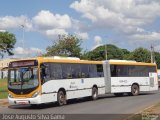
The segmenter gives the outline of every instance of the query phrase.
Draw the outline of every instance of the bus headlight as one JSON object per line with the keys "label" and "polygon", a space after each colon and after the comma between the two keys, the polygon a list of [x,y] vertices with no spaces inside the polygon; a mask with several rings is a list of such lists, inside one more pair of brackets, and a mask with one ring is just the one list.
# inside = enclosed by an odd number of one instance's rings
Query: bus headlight
{"label": "bus headlight", "polygon": [[37,97],[39,93],[39,91],[35,92],[32,96],[32,98]]}
{"label": "bus headlight", "polygon": [[7,95],[11,98],[12,98],[14,97],[10,94]]}

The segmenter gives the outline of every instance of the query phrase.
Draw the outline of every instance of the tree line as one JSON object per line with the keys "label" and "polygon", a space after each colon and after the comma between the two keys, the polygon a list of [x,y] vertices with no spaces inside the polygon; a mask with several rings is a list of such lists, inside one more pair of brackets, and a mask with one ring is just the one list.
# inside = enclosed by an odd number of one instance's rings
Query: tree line
{"label": "tree line", "polygon": [[[120,48],[112,44],[102,45],[90,51],[84,51],[81,47],[82,40],[73,35],[61,35],[55,43],[47,48],[46,50],[46,54],[43,55],[46,56],[58,56],[75,57],[79,57],[80,59],[93,60],[104,60],[106,59],[106,55],[105,48],[107,51],[107,57],[108,61],[110,59],[129,60],[134,60],[138,62],[145,62],[150,63],[151,61],[151,51],[145,48],[139,47],[132,51],[130,51],[126,49]],[[158,52],[153,52],[153,56],[157,64],[159,69],[160,69],[160,53]]]}
{"label": "tree line", "polygon": [[[130,60],[134,60],[138,62],[151,62],[151,54],[150,50],[141,47],[136,49],[132,51],[130,51],[126,49],[120,48],[115,45],[111,44],[102,45],[92,50],[88,51],[86,51],[81,48],[82,40],[77,37],[78,36],[72,35],[59,35],[58,39],[51,45],[46,48],[46,53],[42,55],[45,56],[56,56],[75,57],[79,57],[80,59],[93,60],[104,60],[106,59],[106,55],[105,48],[107,52],[107,60],[111,59]],[[0,32],[0,56],[3,57],[4,55],[4,54],[8,53],[8,55],[13,55],[13,49],[16,42],[16,39],[14,34],[7,32]],[[159,69],[160,69],[160,53],[158,52],[154,52],[153,55],[157,64]]]}

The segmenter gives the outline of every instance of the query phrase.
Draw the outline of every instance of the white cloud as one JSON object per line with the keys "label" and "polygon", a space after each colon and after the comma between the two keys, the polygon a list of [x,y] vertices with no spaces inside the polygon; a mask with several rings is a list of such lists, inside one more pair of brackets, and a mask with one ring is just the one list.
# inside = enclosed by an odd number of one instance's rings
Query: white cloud
{"label": "white cloud", "polygon": [[98,44],[102,42],[102,38],[99,36],[95,36],[94,39],[95,43]]}
{"label": "white cloud", "polygon": [[47,29],[62,28],[60,29],[70,28],[72,24],[71,22],[71,18],[66,14],[63,15],[51,13],[52,12],[45,10],[40,11],[34,18],[33,16],[33,22],[36,28],[39,29],[43,29],[47,30],[45,29],[49,30]]}
{"label": "white cloud", "polygon": [[140,40],[151,41],[155,41],[160,40],[160,32],[150,32],[150,33],[136,34],[135,34],[129,37],[136,39],[134,40]]}
{"label": "white cloud", "polygon": [[94,28],[99,29],[103,28],[104,29],[111,30],[111,29],[120,33],[127,34],[137,34],[138,32],[142,32],[144,26],[149,24],[153,22],[156,18],[160,16],[160,1],[156,0],[83,0],[79,1],[75,1],[69,6],[82,14],[81,16],[86,18],[92,22],[93,30]]}
{"label": "white cloud", "polygon": [[[67,14],[60,14],[52,12],[48,10],[43,10],[39,11],[36,15],[31,18],[23,15],[19,16],[0,16],[0,31],[3,30],[16,29],[20,29],[22,24],[25,25],[25,30],[33,30],[42,34],[50,39],[55,40],[59,34],[68,34],[68,32],[77,34],[78,37],[85,40],[90,38],[89,33],[98,31],[100,35],[108,32],[115,37],[114,39],[122,40],[123,37],[128,39],[126,40],[149,40],[147,41],[154,40],[159,40],[160,36],[160,32],[155,30],[152,26],[150,27],[157,18],[160,18],[160,0],[82,0],[78,1],[78,0],[73,2],[69,7],[73,9],[78,12],[79,12],[82,18],[80,19],[73,18]],[[94,36],[94,47],[101,45],[102,41],[101,36]],[[19,47],[15,49],[23,53],[27,52],[28,50],[24,51]],[[146,27],[149,26],[149,29]],[[153,31],[147,31],[152,30]]]}
{"label": "white cloud", "polygon": [[8,30],[9,29],[16,29],[21,27],[21,25],[24,25],[25,26],[25,30],[31,30],[32,28],[32,24],[30,20],[25,16],[20,16],[16,17],[10,16],[3,16],[5,17],[0,17],[0,29]]}
{"label": "white cloud", "polygon": [[32,18],[29,19],[28,17],[21,15],[23,16],[18,16],[16,17],[12,16],[8,16],[0,17],[0,30],[18,29],[23,27],[20,26],[23,25],[24,25],[24,29],[27,30],[33,30],[41,33],[49,38],[54,38],[60,34],[67,34],[66,29],[68,29],[72,27],[72,21],[70,17],[66,14],[63,15],[51,13],[51,12],[46,10],[42,10],[36,15]]}
{"label": "white cloud", "polygon": [[83,32],[79,32],[74,34],[78,35],[76,36],[79,38],[83,40],[85,40],[89,39],[88,33],[84,32],[82,33]]}
{"label": "white cloud", "polygon": [[6,32],[6,30],[0,30],[0,32]]}
{"label": "white cloud", "polygon": [[15,55],[18,56],[20,55],[25,56],[32,56],[36,54],[41,54],[42,52],[42,50],[38,48],[28,48],[16,47],[14,50]]}
{"label": "white cloud", "polygon": [[46,36],[51,39],[53,40],[57,38],[59,34],[60,35],[65,35],[63,34],[67,35],[68,33],[63,29],[53,29],[51,30],[47,30],[44,32],[45,36]]}
{"label": "white cloud", "polygon": [[35,30],[41,33],[50,39],[54,40],[57,39],[58,35],[68,34],[67,29],[70,29],[72,27],[72,23],[73,21],[71,17],[70,19],[70,16],[66,14],[62,15],[58,14],[55,14],[47,10],[41,10],[37,15],[32,18],[33,24],[33,25],[35,28]]}
{"label": "white cloud", "polygon": [[94,47],[93,45],[92,50],[102,45],[102,38],[99,36],[95,36],[94,39]]}
{"label": "white cloud", "polygon": [[26,30],[38,32],[44,35],[50,39],[55,39],[61,34],[68,34],[67,30],[68,32],[69,28],[71,32],[76,33],[82,39],[87,39],[89,38],[87,33],[85,32],[81,32],[84,31],[80,29],[85,29],[84,25],[81,22],[81,21],[71,18],[69,15],[65,14],[61,15],[59,14],[55,14],[47,10],[41,10],[41,11],[36,14],[36,15],[31,18],[29,18],[26,16],[20,15],[22,16],[4,16],[0,17],[0,29],[1,31],[5,30],[16,29],[20,29],[22,28],[21,25],[24,25],[24,29]]}

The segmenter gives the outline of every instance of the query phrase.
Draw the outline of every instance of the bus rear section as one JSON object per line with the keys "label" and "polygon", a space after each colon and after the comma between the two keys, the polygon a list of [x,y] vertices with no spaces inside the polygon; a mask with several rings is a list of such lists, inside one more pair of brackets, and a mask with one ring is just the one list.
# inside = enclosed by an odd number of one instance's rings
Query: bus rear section
{"label": "bus rear section", "polygon": [[123,93],[128,93],[132,95],[137,95],[140,93],[138,92],[147,91],[153,91],[158,90],[158,83],[157,72],[157,68],[156,64],[150,63],[144,63],[132,61],[120,60],[109,60],[109,61],[105,63],[106,70],[105,72],[107,79],[105,77],[106,85],[106,92],[114,93],[116,95],[123,95]]}

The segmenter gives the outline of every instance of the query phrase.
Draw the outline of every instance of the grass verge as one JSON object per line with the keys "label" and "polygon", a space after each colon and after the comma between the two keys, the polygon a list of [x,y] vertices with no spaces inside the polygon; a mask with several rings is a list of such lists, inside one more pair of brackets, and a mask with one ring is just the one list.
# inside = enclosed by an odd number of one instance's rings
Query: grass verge
{"label": "grass verge", "polygon": [[0,99],[7,98],[8,94],[7,89],[7,79],[0,79]]}
{"label": "grass verge", "polygon": [[137,114],[134,114],[136,115],[129,117],[131,118],[125,119],[128,120],[160,120],[160,102],[148,108]]}

